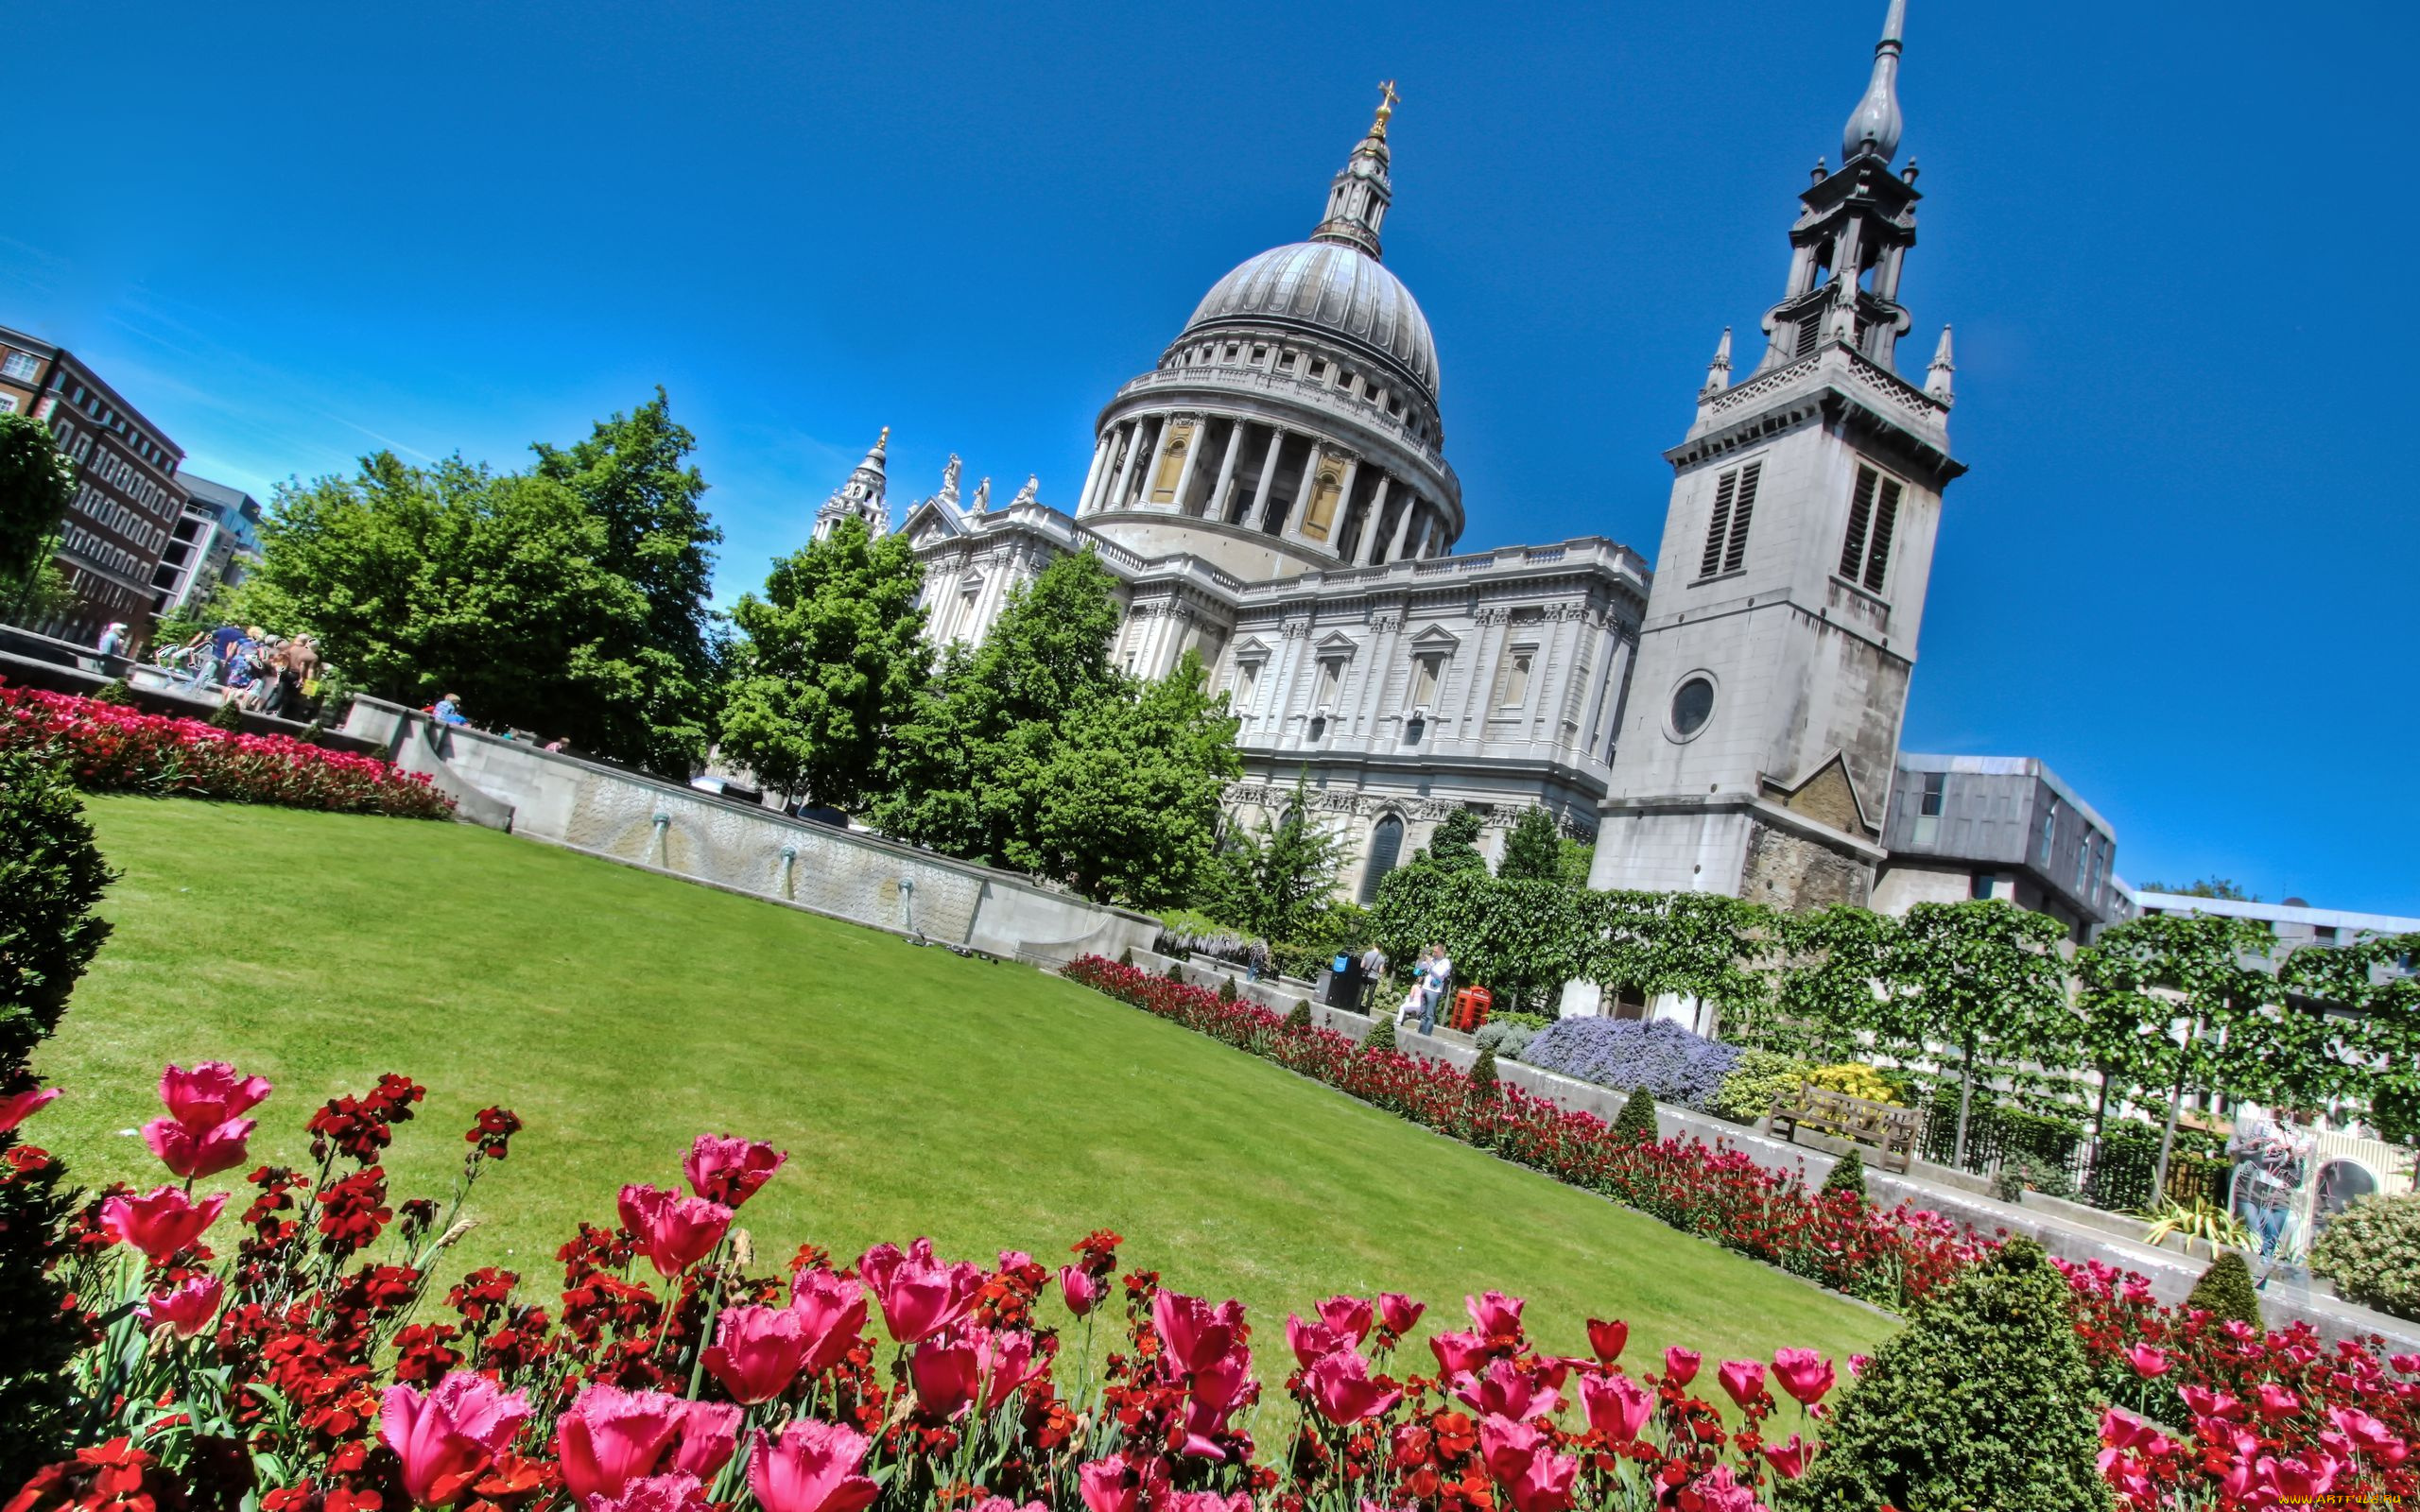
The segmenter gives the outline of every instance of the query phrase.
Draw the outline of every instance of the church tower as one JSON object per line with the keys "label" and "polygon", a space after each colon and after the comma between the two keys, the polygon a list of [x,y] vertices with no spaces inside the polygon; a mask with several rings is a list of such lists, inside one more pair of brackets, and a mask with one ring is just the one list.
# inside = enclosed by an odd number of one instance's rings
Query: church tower
{"label": "church tower", "polygon": [[871,536],[879,537],[889,532],[890,525],[887,498],[887,448],[889,426],[883,427],[873,446],[842,486],[818,509],[811,537],[817,542],[828,539],[842,520],[853,518],[863,520]]}
{"label": "church tower", "polygon": [[1893,353],[1911,321],[1899,298],[1906,257],[1915,241],[1916,163],[1893,171],[1903,128],[1896,90],[1906,0],[1892,0],[1867,92],[1847,122],[1837,171],[1818,162],[1790,234],[1792,254],[1783,298],[1765,316],[1766,350],[1749,377],[1731,382],[1731,333],[1725,331],[1684,441],[1665,455],[1676,475],[1617,743],[1590,881],[1593,886],[1716,891],[1794,909],[1867,901],[1876,872],[1944,490],[1964,468],[1949,455],[1950,347],[1945,330],[1924,387],[1898,376]]}

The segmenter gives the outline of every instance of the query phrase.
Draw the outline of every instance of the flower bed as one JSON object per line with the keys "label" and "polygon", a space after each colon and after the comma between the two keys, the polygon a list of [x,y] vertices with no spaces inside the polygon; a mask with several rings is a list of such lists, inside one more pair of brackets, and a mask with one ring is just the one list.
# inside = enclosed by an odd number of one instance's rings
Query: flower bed
{"label": "flower bed", "polygon": [[[2094,1262],[2080,1265],[2059,1263],[2074,1297],[2078,1332],[2114,1406],[2104,1422],[2102,1471],[2129,1506],[2142,1512],[2172,1507],[2266,1507],[2286,1504],[2411,1504],[2420,1498],[2420,1467],[2410,1460],[2409,1446],[2420,1439],[2420,1355],[2386,1355],[2383,1339],[2342,1340],[2329,1349],[2305,1323],[2271,1332],[2196,1309],[2161,1305],[2144,1278]],[[2189,1431],[2161,1431],[2155,1424],[2190,1425]]]}
{"label": "flower bed", "polygon": [[1741,1061],[1739,1047],[1705,1039],[1668,1021],[1629,1021],[1599,1017],[1561,1018],[1547,1027],[1524,1052],[1525,1063],[1577,1079],[1627,1091],[1643,1086],[1659,1100],[1705,1111],[1713,1109],[1724,1083]]}
{"label": "flower bed", "polygon": [[[1542,1355],[1527,1338],[1523,1300],[1488,1291],[1425,1339],[1414,1339],[1427,1304],[1402,1294],[1328,1297],[1257,1340],[1240,1304],[1183,1295],[1118,1261],[1119,1235],[1095,1231],[1056,1270],[1017,1250],[982,1264],[882,1243],[847,1263],[808,1244],[763,1275],[735,1214],[785,1165],[786,1154],[743,1139],[701,1135],[683,1164],[683,1186],[624,1186],[615,1227],[583,1226],[560,1251],[562,1289],[540,1303],[511,1272],[480,1268],[437,1298],[429,1268],[457,1235],[469,1195],[521,1126],[501,1108],[480,1113],[448,1202],[392,1199],[380,1160],[424,1091],[401,1075],[323,1105],[308,1121],[316,1169],[256,1168],[232,1192],[207,1190],[212,1177],[241,1168],[268,1082],[214,1063],[166,1071],[146,1141],[177,1182],[96,1194],[61,1234],[62,1266],[95,1341],[74,1364],[79,1448],[28,1480],[9,1510],[400,1512],[407,1506],[482,1512],[843,1512],[932,1507],[978,1512],[1220,1512],[1418,1504],[1459,1512],[1640,1512],[1673,1506],[1758,1512],[1761,1492],[1806,1470],[1841,1370],[1807,1349],[1710,1365],[1686,1349],[1625,1367],[1626,1325],[1590,1319],[1591,1359]],[[1104,1315],[1122,1337],[1098,1367],[1090,1335]],[[50,1160],[22,1144],[0,1173]],[[231,1257],[209,1245],[233,1229]]]}
{"label": "flower bed", "polygon": [[78,786],[90,790],[184,796],[321,810],[429,818],[451,817],[454,802],[426,779],[373,758],[322,748],[292,738],[231,733],[197,720],[153,714],[87,697],[0,685],[0,751],[31,750],[54,754]]}
{"label": "flower bed", "polygon": [[1365,1051],[1348,1036],[1327,1030],[1288,1028],[1284,1016],[1248,1002],[1222,1003],[1214,992],[1090,955],[1069,964],[1064,976],[1269,1059],[1402,1116],[1657,1217],[1674,1227],[1869,1301],[1901,1308],[1978,1257],[1992,1243],[1930,1211],[1907,1205],[1879,1210],[1852,1194],[1820,1194],[1799,1174],[1768,1171],[1744,1153],[1713,1149],[1698,1139],[1632,1142],[1617,1139],[1607,1122],[1506,1085],[1476,1096],[1466,1073],[1445,1063],[1391,1050]]}

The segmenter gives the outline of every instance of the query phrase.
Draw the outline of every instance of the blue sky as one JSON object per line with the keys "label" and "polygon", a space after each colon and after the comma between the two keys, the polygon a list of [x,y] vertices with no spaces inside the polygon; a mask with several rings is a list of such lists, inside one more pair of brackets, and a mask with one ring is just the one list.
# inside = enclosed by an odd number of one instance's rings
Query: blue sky
{"label": "blue sky", "polygon": [[[1034,471],[1046,502],[1073,501],[1099,404],[1169,341],[1202,291],[1235,262],[1308,232],[1385,77],[1401,86],[1387,254],[1436,327],[1448,453],[1465,481],[1470,546],[1603,533],[1654,555],[1677,442],[1720,327],[1750,333],[1781,288],[1792,198],[1861,91],[1883,0],[1735,0],[1722,6],[827,6],[584,4],[14,7],[0,75],[20,145],[0,222],[0,320],[75,345],[187,449],[195,471],[261,491],[377,448],[516,463],[531,438],[567,439],[663,383],[694,430],[725,543],[720,592],[750,588],[887,422],[896,505],[929,491],[951,450],[1004,494]],[[1957,450],[1974,470],[1951,490],[1908,723],[1910,748],[2042,756],[2114,823],[2130,879],[2229,875],[2269,897],[2420,916],[2412,632],[2414,366],[2399,352],[2415,227],[2407,73],[2420,32],[2409,6],[1912,1],[1902,95],[1927,199],[1907,283],[1919,365],[1941,321],[1959,327]]]}

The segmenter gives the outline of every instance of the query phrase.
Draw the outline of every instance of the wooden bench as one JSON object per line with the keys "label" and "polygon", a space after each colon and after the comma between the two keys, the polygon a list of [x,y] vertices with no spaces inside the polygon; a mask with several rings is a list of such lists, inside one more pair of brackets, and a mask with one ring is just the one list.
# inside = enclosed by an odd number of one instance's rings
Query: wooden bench
{"label": "wooden bench", "polygon": [[1795,1091],[1776,1095],[1768,1118],[1768,1130],[1778,1136],[1787,1125],[1792,1143],[1800,1125],[1878,1150],[1877,1166],[1906,1174],[1923,1129],[1923,1115],[1918,1109],[1875,1101],[1802,1082]]}

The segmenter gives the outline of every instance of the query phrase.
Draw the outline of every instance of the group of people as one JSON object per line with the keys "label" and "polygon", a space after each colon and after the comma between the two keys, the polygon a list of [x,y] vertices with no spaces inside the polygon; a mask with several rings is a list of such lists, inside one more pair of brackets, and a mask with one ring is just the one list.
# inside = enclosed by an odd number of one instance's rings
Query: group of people
{"label": "group of people", "polygon": [[220,701],[272,716],[294,717],[318,699],[324,668],[314,638],[306,633],[289,637],[272,636],[258,626],[228,625],[197,633],[183,644],[162,651],[159,664],[176,674],[198,694],[216,686]]}
{"label": "group of people", "polygon": [[2269,1111],[2249,1104],[2238,1108],[2226,1151],[2234,1161],[2230,1207],[2258,1239],[2260,1259],[2276,1259],[2282,1243],[2290,1253],[2291,1228],[2303,1204],[2304,1188],[2310,1178],[2315,1148],[2314,1111],[2290,1108]]}
{"label": "group of people", "polygon": [[[1409,1020],[1416,1017],[1419,1032],[1426,1035],[1433,1031],[1440,1003],[1444,999],[1453,971],[1453,964],[1445,947],[1432,943],[1422,952],[1415,965],[1406,995],[1393,1015],[1398,1030]],[[1384,967],[1384,957],[1380,956],[1380,969]]]}

